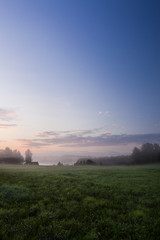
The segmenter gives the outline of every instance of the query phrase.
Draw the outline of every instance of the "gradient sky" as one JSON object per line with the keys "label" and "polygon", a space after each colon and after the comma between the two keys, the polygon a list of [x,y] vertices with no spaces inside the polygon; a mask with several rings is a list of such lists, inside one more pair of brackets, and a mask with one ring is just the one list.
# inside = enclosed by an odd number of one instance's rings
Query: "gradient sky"
{"label": "gradient sky", "polygon": [[18,149],[23,153],[28,147],[36,154],[63,154],[67,152],[77,154],[104,154],[109,155],[130,152],[134,146],[147,142],[160,142],[160,19],[160,2],[155,0],[66,0],[0,0],[0,137],[1,149],[7,146]]}

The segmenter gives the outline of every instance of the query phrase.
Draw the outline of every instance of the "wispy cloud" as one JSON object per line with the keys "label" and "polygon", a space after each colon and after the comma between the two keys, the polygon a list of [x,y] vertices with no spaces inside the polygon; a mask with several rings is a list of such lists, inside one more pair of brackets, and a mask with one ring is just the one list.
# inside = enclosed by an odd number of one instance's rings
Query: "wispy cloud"
{"label": "wispy cloud", "polygon": [[107,117],[110,116],[110,111],[106,111],[102,112],[104,111],[100,111],[99,110],[98,115],[107,116]]}
{"label": "wispy cloud", "polygon": [[0,108],[0,120],[4,121],[8,121],[17,120],[17,116],[16,112],[12,109],[10,109]]}
{"label": "wispy cloud", "polygon": [[[96,131],[94,130],[88,130],[88,132],[86,131],[80,134],[76,131],[66,131],[68,132],[64,135],[60,135],[63,133],[61,131],[58,135],[57,131],[55,136],[55,132],[44,132],[44,136],[42,133],[41,137],[40,137],[33,139],[18,139],[24,146],[29,147],[33,147],[38,148],[46,146],[52,146],[57,145],[61,147],[72,147],[70,148],[78,147],[109,146],[127,145],[132,143],[137,144],[142,144],[146,142],[150,142],[153,143],[155,142],[160,143],[160,133],[156,134],[125,134],[113,135],[107,132],[108,131],[98,134],[100,135],[92,135],[92,133]],[[46,133],[50,133],[47,135],[45,135]],[[89,135],[84,135],[87,133]],[[89,134],[90,131],[90,136]]]}
{"label": "wispy cloud", "polygon": [[44,142],[43,144],[42,142],[30,139],[16,139],[16,141],[17,141],[24,147],[29,148],[27,147],[32,148],[40,148],[45,146],[49,146],[49,144]]}
{"label": "wispy cloud", "polygon": [[47,131],[41,132],[36,135],[36,137],[44,138],[53,137],[57,138],[61,137],[74,135],[79,136],[90,136],[98,134],[101,132],[103,132],[103,128],[94,128],[96,129],[82,130],[76,130],[60,131]]}
{"label": "wispy cloud", "polygon": [[17,126],[17,124],[0,124],[0,129],[8,129],[13,128]]}

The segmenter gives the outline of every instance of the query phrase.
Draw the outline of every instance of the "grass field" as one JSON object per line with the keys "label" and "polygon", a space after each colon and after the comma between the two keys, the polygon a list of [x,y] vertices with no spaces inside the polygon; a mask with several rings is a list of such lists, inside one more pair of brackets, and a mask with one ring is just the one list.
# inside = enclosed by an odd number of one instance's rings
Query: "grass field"
{"label": "grass field", "polygon": [[160,165],[155,165],[127,167],[81,167],[75,166],[51,167],[29,166],[4,166],[0,165],[0,240],[55,240],[93,240],[112,239],[119,240],[123,239],[130,240],[156,240],[160,239]]}

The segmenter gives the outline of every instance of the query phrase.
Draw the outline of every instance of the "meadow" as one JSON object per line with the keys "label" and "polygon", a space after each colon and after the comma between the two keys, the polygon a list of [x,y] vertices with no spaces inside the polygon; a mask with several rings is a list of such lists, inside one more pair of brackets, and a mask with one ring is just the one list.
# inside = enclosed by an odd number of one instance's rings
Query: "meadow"
{"label": "meadow", "polygon": [[90,166],[53,166],[49,167],[35,166],[20,166],[0,165],[0,240],[87,240],[108,240],[112,239],[117,240],[145,240],[156,240],[160,239],[160,165],[130,166],[112,167]]}

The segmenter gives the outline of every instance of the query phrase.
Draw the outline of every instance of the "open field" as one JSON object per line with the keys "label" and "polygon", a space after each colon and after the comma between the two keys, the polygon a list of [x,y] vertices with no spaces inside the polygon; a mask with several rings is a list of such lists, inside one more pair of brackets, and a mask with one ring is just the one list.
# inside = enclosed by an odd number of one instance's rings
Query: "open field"
{"label": "open field", "polygon": [[0,165],[0,240],[55,240],[92,240],[113,239],[118,240],[123,239],[130,240],[156,240],[160,239],[160,165],[155,165],[127,167],[86,167],[73,166],[53,167],[27,166],[6,166]]}

